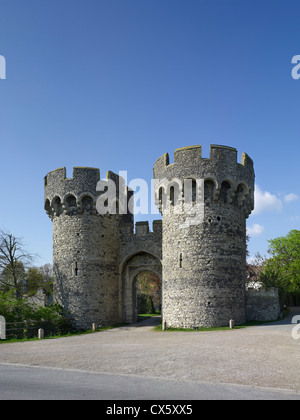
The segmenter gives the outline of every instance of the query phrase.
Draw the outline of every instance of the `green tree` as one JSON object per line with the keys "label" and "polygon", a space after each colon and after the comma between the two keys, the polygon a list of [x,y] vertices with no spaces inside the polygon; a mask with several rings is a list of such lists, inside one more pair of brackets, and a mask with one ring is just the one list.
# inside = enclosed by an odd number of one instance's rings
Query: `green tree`
{"label": "green tree", "polygon": [[265,261],[260,279],[265,286],[274,286],[279,287],[289,292],[297,292],[300,288],[300,231],[296,230],[292,230],[284,237],[279,237],[268,241],[270,245],[268,251],[272,257]]}
{"label": "green tree", "polygon": [[142,295],[147,295],[151,296],[152,305],[158,308],[161,303],[161,281],[157,275],[150,271],[145,271],[140,273],[137,277],[137,292],[138,296],[141,295],[141,301],[143,301]]}
{"label": "green tree", "polygon": [[25,275],[26,285],[26,295],[28,296],[35,295],[39,289],[43,288],[44,284],[44,279],[43,275],[39,269],[33,267],[29,267]]}
{"label": "green tree", "polygon": [[44,294],[48,297],[53,294],[53,266],[50,264],[46,264],[41,267],[40,267],[39,271],[40,271],[43,277],[43,283],[42,287]]}
{"label": "green tree", "polygon": [[16,291],[16,295],[21,296],[22,294],[22,288],[25,284],[25,269],[22,261],[16,261],[13,265],[13,270],[11,264],[7,264],[3,269],[0,276],[0,289],[4,291],[8,291],[12,289]]}

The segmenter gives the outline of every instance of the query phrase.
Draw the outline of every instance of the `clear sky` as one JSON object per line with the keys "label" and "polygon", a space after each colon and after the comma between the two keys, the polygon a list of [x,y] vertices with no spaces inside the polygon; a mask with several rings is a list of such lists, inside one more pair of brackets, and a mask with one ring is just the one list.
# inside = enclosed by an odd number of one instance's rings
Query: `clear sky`
{"label": "clear sky", "polygon": [[[252,257],[257,251],[266,255],[269,239],[286,234],[292,229],[300,229],[299,157],[300,153],[300,81],[292,78],[292,57],[300,54],[300,0],[12,0],[0,0],[0,54],[6,59],[6,79],[0,80],[0,181],[1,193],[0,228],[22,238],[30,251],[39,254],[37,266],[52,261],[52,223],[43,210],[43,178],[51,170],[65,166],[70,177],[74,166],[100,167],[101,177],[105,177],[106,171],[128,170],[128,179],[142,178],[151,183],[153,162],[167,151],[172,161],[174,149],[181,147],[202,144],[204,157],[208,157],[210,143],[236,147],[239,159],[244,151],[254,160],[256,176],[256,209],[246,222],[250,235],[249,250]],[[158,216],[138,215],[135,220],[152,220]]]}

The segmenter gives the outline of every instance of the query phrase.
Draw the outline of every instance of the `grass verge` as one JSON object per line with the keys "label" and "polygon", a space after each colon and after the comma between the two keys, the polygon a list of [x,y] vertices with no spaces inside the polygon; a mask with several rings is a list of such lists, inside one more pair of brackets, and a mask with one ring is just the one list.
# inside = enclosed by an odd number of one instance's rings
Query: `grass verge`
{"label": "grass verge", "polygon": [[[180,328],[166,327],[165,330],[162,330],[162,324],[159,324],[152,329],[155,331],[174,331],[191,332],[212,331],[219,331],[230,330],[230,327],[208,327],[186,328]],[[245,323],[241,325],[235,325],[233,329],[234,330],[245,328],[253,326],[257,326],[262,325],[268,323],[276,322],[277,320],[273,321],[248,321]]]}
{"label": "grass verge", "polygon": [[[64,334],[53,335],[45,336],[43,340],[48,339],[54,339],[74,336],[88,334],[92,334],[96,332],[99,332],[107,330],[124,326],[129,325],[126,323],[120,323],[115,325],[107,326],[102,326],[97,329],[94,331],[91,329],[83,331],[77,331],[71,332]],[[28,338],[24,337],[25,338],[13,338],[4,340],[0,340],[0,345],[3,344],[19,342],[32,341],[43,341],[36,337],[32,338]]]}

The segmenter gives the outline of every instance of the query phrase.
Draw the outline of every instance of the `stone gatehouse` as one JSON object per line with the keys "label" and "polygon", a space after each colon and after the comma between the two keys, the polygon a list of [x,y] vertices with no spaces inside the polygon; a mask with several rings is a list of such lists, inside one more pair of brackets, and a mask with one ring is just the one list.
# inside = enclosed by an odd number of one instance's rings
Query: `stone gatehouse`
{"label": "stone gatehouse", "polygon": [[[218,326],[228,325],[229,319],[234,319],[236,323],[243,323],[246,319],[245,283],[246,279],[246,219],[254,207],[254,176],[253,161],[244,153],[241,163],[237,163],[237,150],[231,147],[210,145],[210,158],[204,159],[201,155],[201,146],[193,146],[177,149],[174,154],[175,161],[170,165],[168,154],[163,155],[154,163],[155,201],[162,215],[162,220],[154,221],[150,230],[148,222],[134,222],[132,211],[122,211],[122,202],[126,196],[127,210],[133,193],[115,173],[107,172],[106,181],[101,181],[103,189],[99,188],[100,172],[96,168],[74,167],[72,178],[66,178],[66,168],[59,168],[47,174],[44,180],[45,199],[44,207],[53,224],[54,300],[62,306],[78,329],[87,329],[94,323],[105,325],[123,322],[135,322],[137,317],[136,282],[138,274],[144,271],[152,271],[162,280],[162,315],[165,325],[179,327]],[[114,211],[98,212],[97,202],[102,200],[112,181],[116,185]]]}

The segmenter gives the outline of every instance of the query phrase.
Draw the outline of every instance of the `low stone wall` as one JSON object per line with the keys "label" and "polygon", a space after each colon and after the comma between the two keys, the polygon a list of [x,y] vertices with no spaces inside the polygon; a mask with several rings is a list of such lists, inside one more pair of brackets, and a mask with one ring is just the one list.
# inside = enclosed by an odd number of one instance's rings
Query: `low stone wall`
{"label": "low stone wall", "polygon": [[280,306],[279,301],[278,288],[266,288],[268,289],[262,288],[259,289],[249,288],[246,291],[246,317],[247,321],[262,321],[277,320],[280,314]]}

